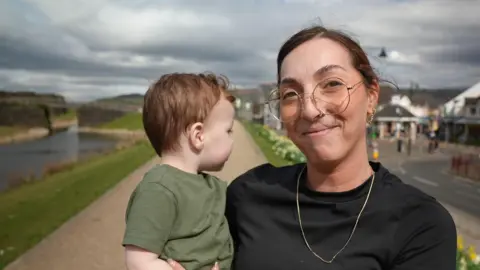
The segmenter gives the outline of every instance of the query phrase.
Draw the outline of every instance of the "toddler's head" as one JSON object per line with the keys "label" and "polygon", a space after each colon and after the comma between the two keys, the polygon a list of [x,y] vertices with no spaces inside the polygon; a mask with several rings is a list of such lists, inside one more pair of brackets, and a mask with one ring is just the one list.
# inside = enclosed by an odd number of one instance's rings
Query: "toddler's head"
{"label": "toddler's head", "polygon": [[164,75],[149,88],[145,95],[143,111],[143,122],[146,134],[155,150],[160,157],[167,155],[181,156],[198,167],[198,171],[217,171],[222,169],[232,150],[233,140],[231,135],[234,118],[234,109],[231,103],[236,99],[227,91],[229,82],[226,78],[207,73],[203,74],[172,73]]}

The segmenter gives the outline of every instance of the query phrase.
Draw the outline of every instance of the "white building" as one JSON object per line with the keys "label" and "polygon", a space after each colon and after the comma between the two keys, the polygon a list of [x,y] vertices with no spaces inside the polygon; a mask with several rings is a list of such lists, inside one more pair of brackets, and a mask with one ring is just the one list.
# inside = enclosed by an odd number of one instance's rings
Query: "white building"
{"label": "white building", "polygon": [[390,104],[392,105],[396,105],[400,106],[404,108],[417,117],[427,117],[429,114],[429,108],[425,106],[422,106],[413,104],[409,97],[406,95],[402,95],[396,94],[398,95],[393,95],[391,98]]}
{"label": "white building", "polygon": [[463,111],[463,107],[465,106],[465,99],[468,98],[476,98],[480,96],[480,82],[478,82],[478,83],[469,88],[457,96],[453,98],[447,102],[443,105],[443,112],[446,114],[443,116],[454,116],[461,115]]}

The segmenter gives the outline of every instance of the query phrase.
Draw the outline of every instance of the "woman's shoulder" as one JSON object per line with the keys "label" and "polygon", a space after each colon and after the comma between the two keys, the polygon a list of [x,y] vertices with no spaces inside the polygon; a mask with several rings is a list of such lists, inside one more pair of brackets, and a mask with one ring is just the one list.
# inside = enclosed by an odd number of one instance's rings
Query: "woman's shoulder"
{"label": "woman's shoulder", "polygon": [[436,205],[441,206],[441,204],[432,196],[419,189],[416,187],[406,183],[403,178],[398,176],[390,171],[382,165],[378,163],[378,168],[375,173],[376,177],[381,179],[382,192],[389,201],[397,201],[401,204],[405,206],[423,204],[431,205]]}
{"label": "woman's shoulder", "polygon": [[436,229],[450,231],[454,226],[453,219],[447,210],[436,198],[413,186],[404,182],[401,178],[382,167],[376,172],[382,177],[382,199],[386,205],[390,208],[392,207],[397,209],[403,224],[408,223],[408,226],[414,227],[423,226],[427,223],[431,224],[435,224]]}
{"label": "woman's shoulder", "polygon": [[[376,205],[382,209],[382,213],[388,213],[388,218],[391,223],[394,233],[390,239],[391,242],[389,246],[392,250],[392,264],[403,269],[412,269],[421,264],[425,264],[427,261],[433,265],[437,266],[442,263],[446,265],[450,265],[452,261],[452,253],[454,262],[456,243],[456,231],[455,224],[452,217],[445,207],[432,196],[413,186],[401,180],[403,179],[390,172],[385,168],[380,168],[376,171],[376,175],[382,180],[378,182],[380,189],[376,196]],[[449,269],[441,267],[425,267],[425,269]]]}
{"label": "woman's shoulder", "polygon": [[232,193],[242,192],[242,191],[250,186],[254,185],[271,184],[276,183],[280,183],[289,179],[294,179],[291,176],[295,175],[304,164],[297,164],[277,167],[269,163],[265,163],[255,167],[249,170],[235,178],[230,184],[228,188],[229,192]]}

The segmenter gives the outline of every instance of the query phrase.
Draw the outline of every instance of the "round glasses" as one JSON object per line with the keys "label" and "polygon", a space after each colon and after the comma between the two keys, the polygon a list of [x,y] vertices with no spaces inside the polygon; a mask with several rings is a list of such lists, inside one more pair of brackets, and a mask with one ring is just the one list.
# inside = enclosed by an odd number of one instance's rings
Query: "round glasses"
{"label": "round glasses", "polygon": [[297,92],[293,89],[288,87],[282,87],[279,89],[275,89],[271,92],[267,102],[269,109],[269,111],[275,118],[284,123],[295,121],[299,117],[303,110],[303,107],[307,98],[311,99],[312,103],[318,111],[320,115],[337,115],[343,113],[347,108],[350,101],[351,92],[363,81],[358,82],[352,86],[348,86],[339,80],[329,79],[330,80],[317,84],[311,96],[306,96]]}

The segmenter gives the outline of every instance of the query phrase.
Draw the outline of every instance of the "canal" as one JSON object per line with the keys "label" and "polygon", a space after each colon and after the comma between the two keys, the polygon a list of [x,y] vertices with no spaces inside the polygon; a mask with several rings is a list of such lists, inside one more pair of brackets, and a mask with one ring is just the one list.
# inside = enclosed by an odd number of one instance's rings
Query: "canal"
{"label": "canal", "polygon": [[56,133],[53,135],[36,140],[11,144],[0,145],[0,191],[7,189],[16,179],[31,177],[39,178],[42,174],[47,166],[80,159],[89,155],[114,148],[118,141],[110,137],[92,134],[79,133],[76,126],[72,126],[68,130]]}

